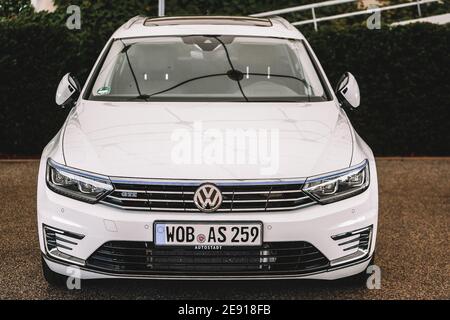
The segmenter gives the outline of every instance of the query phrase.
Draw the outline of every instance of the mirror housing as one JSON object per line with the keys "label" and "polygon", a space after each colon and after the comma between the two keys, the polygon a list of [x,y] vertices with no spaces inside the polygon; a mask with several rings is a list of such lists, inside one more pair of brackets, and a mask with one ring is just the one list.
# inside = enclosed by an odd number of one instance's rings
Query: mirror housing
{"label": "mirror housing", "polygon": [[349,107],[347,108],[353,109],[357,108],[360,104],[360,92],[358,84],[354,76],[349,72],[345,72],[339,81],[336,88],[336,94],[338,99],[342,106]]}
{"label": "mirror housing", "polygon": [[67,107],[65,106],[73,105],[80,93],[80,85],[77,79],[69,73],[63,76],[58,86],[56,93],[55,100],[56,104],[62,107]]}

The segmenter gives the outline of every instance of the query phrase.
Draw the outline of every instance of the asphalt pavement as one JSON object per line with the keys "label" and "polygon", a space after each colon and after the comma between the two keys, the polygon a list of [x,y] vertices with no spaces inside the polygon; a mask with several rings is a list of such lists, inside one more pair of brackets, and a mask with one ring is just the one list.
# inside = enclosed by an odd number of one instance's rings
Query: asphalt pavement
{"label": "asphalt pavement", "polygon": [[377,246],[376,265],[381,268],[381,289],[370,290],[365,287],[346,280],[330,281],[313,281],[309,280],[287,281],[210,282],[107,280],[83,281],[81,290],[70,291],[49,286],[42,277],[36,218],[36,182],[38,161],[0,161],[0,299],[241,299],[446,299],[450,299],[450,257],[449,252],[450,226],[450,158],[434,159],[407,158],[403,159],[377,159],[380,191],[380,213]]}

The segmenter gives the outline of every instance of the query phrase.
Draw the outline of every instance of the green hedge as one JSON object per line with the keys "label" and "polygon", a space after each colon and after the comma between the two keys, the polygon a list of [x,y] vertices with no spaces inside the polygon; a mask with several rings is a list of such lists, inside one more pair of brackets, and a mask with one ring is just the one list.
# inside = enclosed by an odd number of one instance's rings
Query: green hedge
{"label": "green hedge", "polygon": [[450,155],[450,74],[450,25],[442,26],[427,24],[415,24],[397,28],[392,29],[384,28],[374,31],[362,28],[336,32],[332,30],[325,30],[307,35],[331,82],[335,84],[343,72],[348,71],[352,72],[358,81],[361,93],[361,107],[355,112],[347,112],[354,126],[360,135],[368,142],[376,155],[383,156],[435,155],[437,156]]}
{"label": "green hedge", "polygon": [[[378,156],[411,155],[450,155],[448,134],[450,102],[450,81],[449,77],[450,55],[450,26],[439,26],[424,24],[372,31],[364,28],[352,28],[339,31],[323,28],[317,33],[309,31],[307,35],[333,85],[344,71],[351,71],[357,78],[361,89],[362,105],[356,112],[348,112],[354,126]],[[0,143],[0,155],[37,155],[61,126],[69,110],[58,109],[54,102],[54,95],[59,80],[64,73],[71,71],[84,81],[106,39],[106,30],[113,30],[117,25],[95,28],[79,31],[69,31],[61,24],[39,16],[31,23],[20,19],[0,22]]]}
{"label": "green hedge", "polygon": [[45,145],[60,128],[68,112],[56,107],[54,98],[56,89],[60,79],[68,70],[76,70],[80,68],[79,61],[79,43],[66,28],[56,28],[52,25],[34,24],[17,23],[0,23],[0,124],[0,154],[38,155]]}

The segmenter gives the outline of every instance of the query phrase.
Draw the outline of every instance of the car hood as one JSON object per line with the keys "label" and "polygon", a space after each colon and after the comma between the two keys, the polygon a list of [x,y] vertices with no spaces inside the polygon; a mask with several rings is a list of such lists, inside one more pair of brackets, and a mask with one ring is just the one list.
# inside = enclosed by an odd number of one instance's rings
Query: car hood
{"label": "car hood", "polygon": [[65,126],[63,141],[63,149],[66,166],[115,177],[170,179],[261,179],[302,178],[348,167],[352,156],[352,133],[346,115],[334,102],[294,103],[231,103],[185,102],[181,103],[155,102],[105,102],[81,101],[69,116]]}

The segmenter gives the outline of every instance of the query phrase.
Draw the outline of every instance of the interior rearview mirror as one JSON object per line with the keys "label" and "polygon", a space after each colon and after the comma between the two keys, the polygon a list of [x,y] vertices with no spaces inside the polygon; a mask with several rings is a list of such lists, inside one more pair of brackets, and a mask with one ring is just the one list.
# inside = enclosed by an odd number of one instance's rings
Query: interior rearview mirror
{"label": "interior rearview mirror", "polygon": [[77,79],[68,72],[61,80],[58,86],[55,99],[56,104],[60,106],[65,107],[71,105],[75,102],[79,95],[80,91],[80,85]]}
{"label": "interior rearview mirror", "polygon": [[342,105],[351,108],[351,109],[356,108],[360,105],[360,92],[358,84],[354,76],[349,72],[345,72],[339,81],[336,90],[336,94],[339,101]]}

